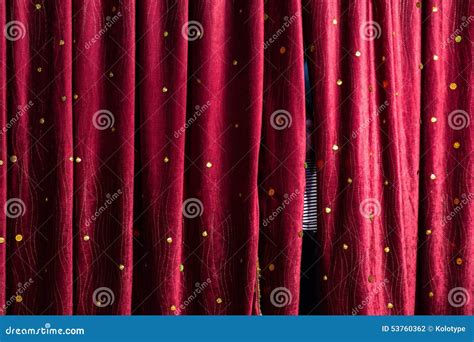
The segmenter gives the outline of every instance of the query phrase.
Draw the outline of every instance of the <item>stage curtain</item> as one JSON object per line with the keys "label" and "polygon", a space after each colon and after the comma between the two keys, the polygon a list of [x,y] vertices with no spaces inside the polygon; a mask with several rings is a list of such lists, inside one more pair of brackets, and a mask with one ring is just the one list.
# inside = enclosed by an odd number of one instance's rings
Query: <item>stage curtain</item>
{"label": "stage curtain", "polygon": [[[472,314],[474,198],[472,150],[472,38],[474,15],[472,1],[253,0],[63,0],[6,0],[0,4],[0,305],[2,314],[32,315],[151,314],[163,315],[358,314]],[[300,311],[300,279],[307,273],[301,268],[303,199],[305,187],[306,117],[313,116],[318,203],[317,262],[313,289],[318,302],[310,310]],[[314,113],[305,112],[304,60],[309,66]]]}

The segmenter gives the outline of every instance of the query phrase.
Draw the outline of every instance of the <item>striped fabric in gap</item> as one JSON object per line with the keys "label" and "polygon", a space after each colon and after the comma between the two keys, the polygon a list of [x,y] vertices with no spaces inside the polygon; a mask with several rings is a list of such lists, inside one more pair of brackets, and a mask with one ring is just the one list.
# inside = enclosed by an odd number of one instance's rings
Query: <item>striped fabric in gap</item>
{"label": "striped fabric in gap", "polygon": [[304,196],[303,228],[303,230],[317,230],[317,175],[315,163],[312,161],[307,161],[305,170],[306,176],[306,184]]}

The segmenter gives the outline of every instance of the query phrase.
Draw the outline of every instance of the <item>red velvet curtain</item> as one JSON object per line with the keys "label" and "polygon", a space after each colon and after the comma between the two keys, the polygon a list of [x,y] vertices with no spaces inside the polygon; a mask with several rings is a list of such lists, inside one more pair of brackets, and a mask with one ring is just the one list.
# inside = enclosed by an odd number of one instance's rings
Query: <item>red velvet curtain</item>
{"label": "red velvet curtain", "polygon": [[305,119],[305,110],[304,59],[308,62],[314,106],[315,139],[318,180],[318,243],[320,247],[314,291],[319,299],[311,314],[472,314],[474,201],[472,112],[474,1],[426,1],[302,0],[274,1],[252,0],[148,0],[26,1],[7,0],[0,5],[3,36],[0,40],[0,204],[0,302],[3,314],[299,314],[300,293],[303,197],[305,184]]}

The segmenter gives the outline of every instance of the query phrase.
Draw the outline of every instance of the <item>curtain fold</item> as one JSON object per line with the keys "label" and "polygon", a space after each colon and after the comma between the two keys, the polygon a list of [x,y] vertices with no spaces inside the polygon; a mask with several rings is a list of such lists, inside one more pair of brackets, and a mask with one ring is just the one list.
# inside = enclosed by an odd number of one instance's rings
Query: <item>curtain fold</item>
{"label": "curtain fold", "polygon": [[[356,315],[473,314],[472,228],[474,195],[472,150],[472,39],[474,16],[474,1],[396,0],[385,1],[337,0],[244,1],[202,0],[121,1],[117,0],[7,1],[0,5],[0,206],[0,305],[2,314],[121,314],[195,315],[214,314],[351,314]],[[317,234],[304,236],[302,231],[307,116],[314,118],[314,140],[317,175]],[[308,299],[300,293],[300,277],[316,274],[313,305],[304,305]],[[318,248],[316,264],[302,263],[302,239],[315,238],[308,246]],[[308,64],[314,113],[305,111],[304,61]]]}
{"label": "curtain fold", "polygon": [[[136,171],[136,204],[134,226],[135,245],[134,250],[135,266],[134,277],[137,281],[136,285],[145,291],[134,291],[133,313],[141,313],[168,314],[172,304],[181,302],[183,278],[179,271],[179,267],[183,254],[183,231],[181,206],[183,197],[184,143],[184,134],[179,131],[186,119],[187,42],[180,36],[180,28],[188,19],[188,8],[187,4],[146,1],[137,4],[137,43],[138,53],[137,84],[138,100],[137,107],[139,115],[137,127],[136,145],[137,162]],[[178,139],[173,136],[173,132],[179,132]],[[149,54],[150,50],[156,51],[156,54]],[[168,238],[172,239],[172,243],[167,243]]]}
{"label": "curtain fold", "polygon": [[440,4],[429,0],[423,8],[423,63],[421,128],[420,203],[419,248],[418,252],[419,268],[417,288],[417,314],[473,314],[473,304],[463,305],[462,299],[472,295],[474,276],[472,264],[473,249],[472,230],[474,226],[472,203],[474,197],[472,172],[473,168],[473,137],[471,121],[474,106],[472,93],[473,75],[472,61],[473,57],[472,38],[473,30],[472,26],[474,5],[472,1],[464,2],[450,1]]}

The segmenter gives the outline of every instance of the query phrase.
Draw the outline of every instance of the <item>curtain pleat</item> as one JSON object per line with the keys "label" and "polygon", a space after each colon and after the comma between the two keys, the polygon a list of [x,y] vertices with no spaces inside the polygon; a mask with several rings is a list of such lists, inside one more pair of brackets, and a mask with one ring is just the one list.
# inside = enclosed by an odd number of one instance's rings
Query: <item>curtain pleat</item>
{"label": "curtain pleat", "polygon": [[447,1],[440,4],[434,1],[428,1],[423,8],[423,61],[421,130],[420,205],[420,222],[418,260],[417,313],[424,314],[443,314],[468,315],[473,313],[473,303],[462,304],[472,296],[474,277],[472,264],[473,248],[472,229],[474,225],[472,202],[474,198],[473,161],[473,145],[472,115],[474,107],[472,90],[473,78],[472,56],[473,14],[474,6],[472,2]]}

